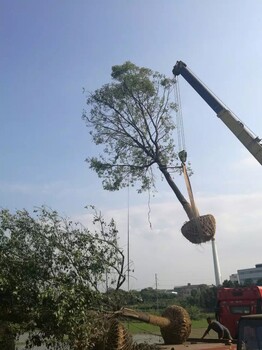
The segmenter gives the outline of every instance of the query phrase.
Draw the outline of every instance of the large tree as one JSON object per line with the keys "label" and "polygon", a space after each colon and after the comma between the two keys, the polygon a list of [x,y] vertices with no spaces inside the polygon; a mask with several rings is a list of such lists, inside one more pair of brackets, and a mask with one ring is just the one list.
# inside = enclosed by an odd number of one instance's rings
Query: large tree
{"label": "large tree", "polygon": [[173,132],[175,128],[174,119],[174,112],[177,107],[171,97],[174,89],[174,81],[159,73],[143,67],[139,67],[129,61],[121,65],[112,66],[112,82],[90,93],[87,98],[87,105],[91,107],[88,112],[84,111],[83,118],[91,129],[90,133],[95,144],[103,146],[103,153],[98,157],[91,157],[87,159],[91,167],[102,179],[104,189],[112,191],[117,190],[131,184],[140,183],[138,191],[148,190],[155,185],[154,171],[158,169],[162,174],[180,202],[190,219],[194,218],[194,213],[190,205],[177,186],[174,180],[174,173],[182,171],[177,165],[178,158],[173,137]]}
{"label": "large tree", "polygon": [[96,209],[92,207],[91,216],[92,220],[88,228],[58,215],[56,211],[41,207],[31,216],[27,210],[19,210],[13,213],[3,208],[0,213],[0,329],[10,329],[10,325],[17,325],[19,332],[29,332],[31,341],[36,344],[44,343],[52,348],[64,346],[65,335],[72,349],[89,349],[93,338],[103,331],[99,311],[105,307],[110,308],[106,295],[104,285],[118,290],[125,280],[124,267],[124,255],[118,245],[117,230],[113,219],[108,224]]}

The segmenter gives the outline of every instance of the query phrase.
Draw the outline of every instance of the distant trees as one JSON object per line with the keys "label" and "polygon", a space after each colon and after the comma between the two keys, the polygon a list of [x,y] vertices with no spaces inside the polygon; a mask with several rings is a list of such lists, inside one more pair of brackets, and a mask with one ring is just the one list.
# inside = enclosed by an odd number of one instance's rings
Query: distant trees
{"label": "distant trees", "polygon": [[89,207],[91,220],[90,229],[61,216],[55,211],[41,207],[31,215],[26,210],[16,211],[13,215],[9,210],[1,209],[0,214],[0,326],[2,330],[13,325],[21,332],[29,332],[31,344],[45,344],[52,347],[56,345],[62,347],[66,336],[71,349],[89,349],[92,343],[93,337],[104,329],[98,311],[102,308],[114,308],[113,297],[109,300],[106,294],[102,294],[100,290],[104,290],[107,282],[111,288],[118,290],[125,280],[124,265],[124,255],[118,245],[116,225],[112,219],[108,224],[94,207]]}
{"label": "distant trees", "polygon": [[218,287],[214,286],[210,287],[206,286],[201,290],[200,299],[200,307],[210,312],[214,312],[216,306],[217,298],[217,291]]}
{"label": "distant trees", "polygon": [[243,285],[244,286],[249,286],[254,285],[254,283],[252,279],[250,277],[249,279],[245,279]]}
{"label": "distant trees", "polygon": [[262,278],[261,278],[257,280],[257,284],[258,286],[262,286]]}
{"label": "distant trees", "polygon": [[223,287],[228,288],[232,288],[240,286],[238,285],[240,284],[236,281],[232,282],[234,281],[228,280],[224,280],[222,284]]}
{"label": "distant trees", "polygon": [[[170,303],[174,303],[183,307],[188,311],[192,319],[196,319],[201,318],[204,313],[215,313],[217,304],[217,294],[220,287],[216,286],[210,286],[203,284],[191,290],[191,294],[183,293],[183,288],[181,287],[181,291],[175,296],[162,290],[156,290],[152,288],[146,288],[141,290],[140,294],[143,299],[143,303],[139,306],[142,310],[146,305],[146,308],[151,309],[156,309],[156,301],[157,299],[160,311],[170,305]],[[246,285],[240,285],[236,282],[233,282],[229,280],[224,280],[221,287],[226,288],[238,288],[255,285],[251,281],[247,281]],[[262,285],[262,281],[258,280],[256,285]]]}
{"label": "distant trees", "polygon": [[147,287],[149,288],[145,288],[140,291],[140,294],[143,301],[146,302],[150,301],[151,302],[156,302],[157,296],[157,292],[159,296],[160,293],[162,293],[151,287]]}
{"label": "distant trees", "polygon": [[189,313],[192,319],[197,319],[201,318],[202,314],[206,312],[215,312],[216,305],[217,287],[213,286],[211,287],[204,284],[197,289],[193,289],[190,296],[186,296],[182,293],[173,294],[172,291],[161,290],[157,290],[151,287],[145,288],[141,290],[137,296],[138,298],[141,297],[140,302],[137,301],[135,307],[140,309],[144,311],[162,312],[169,306],[174,304],[179,305],[185,308]]}

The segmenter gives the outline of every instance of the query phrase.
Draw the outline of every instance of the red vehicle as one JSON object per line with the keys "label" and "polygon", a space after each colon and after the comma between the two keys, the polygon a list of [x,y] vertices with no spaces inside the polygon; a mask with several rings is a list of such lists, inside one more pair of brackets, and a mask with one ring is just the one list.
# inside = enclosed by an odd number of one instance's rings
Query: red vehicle
{"label": "red vehicle", "polygon": [[251,287],[227,288],[219,288],[217,295],[217,305],[216,316],[217,320],[227,327],[230,331],[233,338],[237,339],[237,334],[238,322],[241,316],[251,314],[255,314],[262,313],[262,287],[256,286],[249,286]]}
{"label": "red vehicle", "polygon": [[[232,132],[258,162],[262,165],[262,143],[260,138],[252,133],[249,128],[214,95],[191,71],[184,62],[178,60],[176,64],[173,68],[173,72],[174,76],[182,75],[183,77],[195,90],[213,110],[217,116]],[[262,287],[252,286],[253,287],[231,288],[221,288],[218,290],[217,301],[217,319],[229,329],[233,338],[237,338],[238,321],[242,315],[249,315],[262,313]]]}

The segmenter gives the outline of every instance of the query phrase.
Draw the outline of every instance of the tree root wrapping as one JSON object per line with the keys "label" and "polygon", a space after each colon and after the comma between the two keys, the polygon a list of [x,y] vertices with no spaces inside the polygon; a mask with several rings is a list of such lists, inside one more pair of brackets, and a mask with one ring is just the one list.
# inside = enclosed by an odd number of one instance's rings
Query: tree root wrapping
{"label": "tree root wrapping", "polygon": [[216,228],[216,222],[214,216],[210,214],[206,214],[208,215],[199,216],[187,222],[182,226],[181,231],[185,238],[187,238],[191,243],[198,244],[204,243],[213,239],[215,234]]}

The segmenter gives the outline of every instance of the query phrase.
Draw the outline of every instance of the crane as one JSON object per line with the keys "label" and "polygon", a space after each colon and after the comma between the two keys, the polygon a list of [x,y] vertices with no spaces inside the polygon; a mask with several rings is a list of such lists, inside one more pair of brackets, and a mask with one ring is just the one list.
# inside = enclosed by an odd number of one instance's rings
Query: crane
{"label": "crane", "polygon": [[252,133],[243,122],[239,119],[213,94],[208,90],[205,86],[188,68],[186,64],[182,61],[177,61],[172,71],[175,76],[182,75],[183,77],[195,90],[205,101],[214,111],[217,115],[238,139],[246,148],[262,166],[262,148],[261,139]]}

